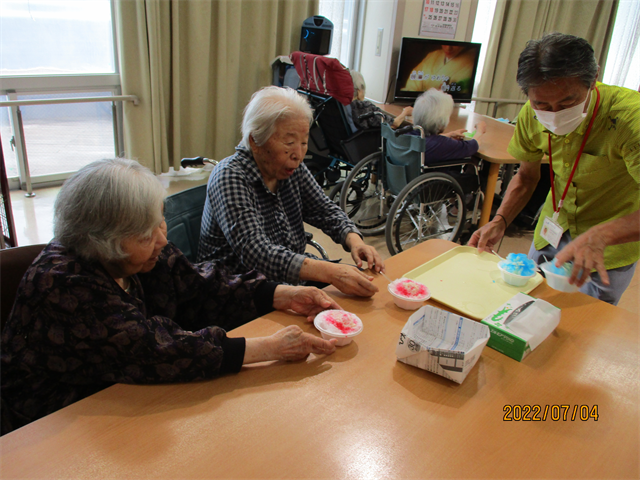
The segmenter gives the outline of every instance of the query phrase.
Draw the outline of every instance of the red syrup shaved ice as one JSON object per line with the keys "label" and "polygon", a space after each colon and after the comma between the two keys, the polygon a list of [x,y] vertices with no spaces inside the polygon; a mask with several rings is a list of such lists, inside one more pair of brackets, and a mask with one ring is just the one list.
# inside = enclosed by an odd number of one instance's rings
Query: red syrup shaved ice
{"label": "red syrup shaved ice", "polygon": [[319,326],[326,331],[330,333],[341,334],[349,334],[357,332],[362,328],[362,321],[354,314],[340,310],[329,310],[319,313]]}
{"label": "red syrup shaved ice", "polygon": [[429,290],[424,284],[407,278],[401,278],[391,283],[391,291],[396,294],[411,299],[422,299],[429,296]]}

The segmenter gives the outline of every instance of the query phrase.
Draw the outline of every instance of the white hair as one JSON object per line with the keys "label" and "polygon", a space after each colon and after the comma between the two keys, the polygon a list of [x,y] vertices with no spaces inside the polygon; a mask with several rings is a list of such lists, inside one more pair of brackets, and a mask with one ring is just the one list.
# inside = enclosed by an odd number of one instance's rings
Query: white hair
{"label": "white hair", "polygon": [[146,168],[135,161],[118,158],[95,161],[82,168],[64,183],[56,199],[54,209],[54,235],[56,240],[85,259],[111,262],[126,259],[127,255],[122,248],[122,241],[130,237],[151,235],[152,231],[162,221],[163,203],[166,196],[166,192],[160,181]]}
{"label": "white hair", "polygon": [[256,145],[261,146],[275,133],[277,121],[299,116],[306,117],[310,126],[313,119],[313,112],[305,98],[289,87],[268,86],[254,93],[244,111],[242,126],[242,139],[241,143],[245,148],[250,149],[250,136],[254,141]]}
{"label": "white hair", "polygon": [[364,95],[366,91],[366,84],[364,78],[360,72],[352,70],[350,72],[352,78],[354,89],[354,99],[357,95],[358,91],[362,91]]}
{"label": "white hair", "polygon": [[419,96],[416,100],[414,105],[413,116],[414,123],[420,125],[425,131],[425,135],[437,135],[443,132],[449,121],[453,111],[454,103],[453,98],[448,94],[434,88],[433,87]]}

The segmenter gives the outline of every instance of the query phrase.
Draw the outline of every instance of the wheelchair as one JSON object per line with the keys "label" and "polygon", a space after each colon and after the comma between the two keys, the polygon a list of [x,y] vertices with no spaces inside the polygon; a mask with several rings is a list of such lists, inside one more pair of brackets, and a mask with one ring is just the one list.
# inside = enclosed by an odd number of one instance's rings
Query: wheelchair
{"label": "wheelchair", "polygon": [[[482,160],[472,158],[426,163],[425,158],[424,132],[420,126],[410,125],[394,131],[384,122],[381,129],[382,142],[380,151],[370,155],[357,164],[347,176],[340,193],[339,204],[364,235],[377,235],[384,232],[389,252],[394,255],[426,240],[436,238],[457,241],[467,226],[467,196],[473,203],[470,225],[475,228],[479,220],[479,206],[484,196],[481,186],[480,171]],[[420,136],[403,134],[412,130],[419,130]]]}
{"label": "wheelchair", "polygon": [[[201,220],[205,204],[207,184],[203,184],[168,196],[165,202],[164,214],[167,225],[167,239],[178,247],[193,264],[196,260],[200,236]],[[220,162],[200,156],[192,158],[184,158],[180,161],[182,167],[202,168],[206,163],[215,166]],[[321,244],[313,239],[313,233],[305,232],[307,245],[316,250],[322,259],[329,260],[329,255]]]}
{"label": "wheelchair", "polygon": [[304,162],[323,189],[335,187],[361,159],[378,150],[380,134],[380,128],[357,130],[351,119],[351,103],[354,90],[350,73],[337,59],[300,52],[293,52],[291,58],[301,82],[301,87],[297,89],[298,93],[306,98],[314,112],[313,122],[309,134],[310,139],[308,152]]}

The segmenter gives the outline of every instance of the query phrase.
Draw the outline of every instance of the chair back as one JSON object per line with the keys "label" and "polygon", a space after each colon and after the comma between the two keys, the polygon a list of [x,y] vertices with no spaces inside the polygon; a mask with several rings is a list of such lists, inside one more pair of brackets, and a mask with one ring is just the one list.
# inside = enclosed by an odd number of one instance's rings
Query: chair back
{"label": "chair back", "polygon": [[382,123],[381,130],[384,146],[385,167],[387,187],[392,193],[396,195],[409,183],[421,174],[422,166],[422,154],[425,150],[425,142],[420,136],[408,135],[401,135],[396,137],[395,131],[390,128],[388,124]]}
{"label": "chair back", "polygon": [[200,233],[201,220],[205,204],[207,184],[203,184],[168,196],[166,200],[164,213],[167,226],[167,239],[179,248],[192,263],[195,263],[197,255]]}
{"label": "chair back", "polygon": [[0,293],[0,328],[3,328],[11,312],[15,299],[18,287],[26,271],[47,244],[40,244],[4,249],[0,250],[0,280],[1,284]]}

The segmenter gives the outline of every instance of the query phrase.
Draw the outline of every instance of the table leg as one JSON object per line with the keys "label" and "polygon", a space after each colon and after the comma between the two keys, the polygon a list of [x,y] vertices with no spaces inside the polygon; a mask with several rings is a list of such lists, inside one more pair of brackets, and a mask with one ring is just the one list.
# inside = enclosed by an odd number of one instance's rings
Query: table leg
{"label": "table leg", "polygon": [[500,167],[500,163],[489,163],[490,166],[487,181],[486,189],[484,193],[485,197],[482,208],[479,226],[480,228],[489,222],[490,218],[494,195]]}

